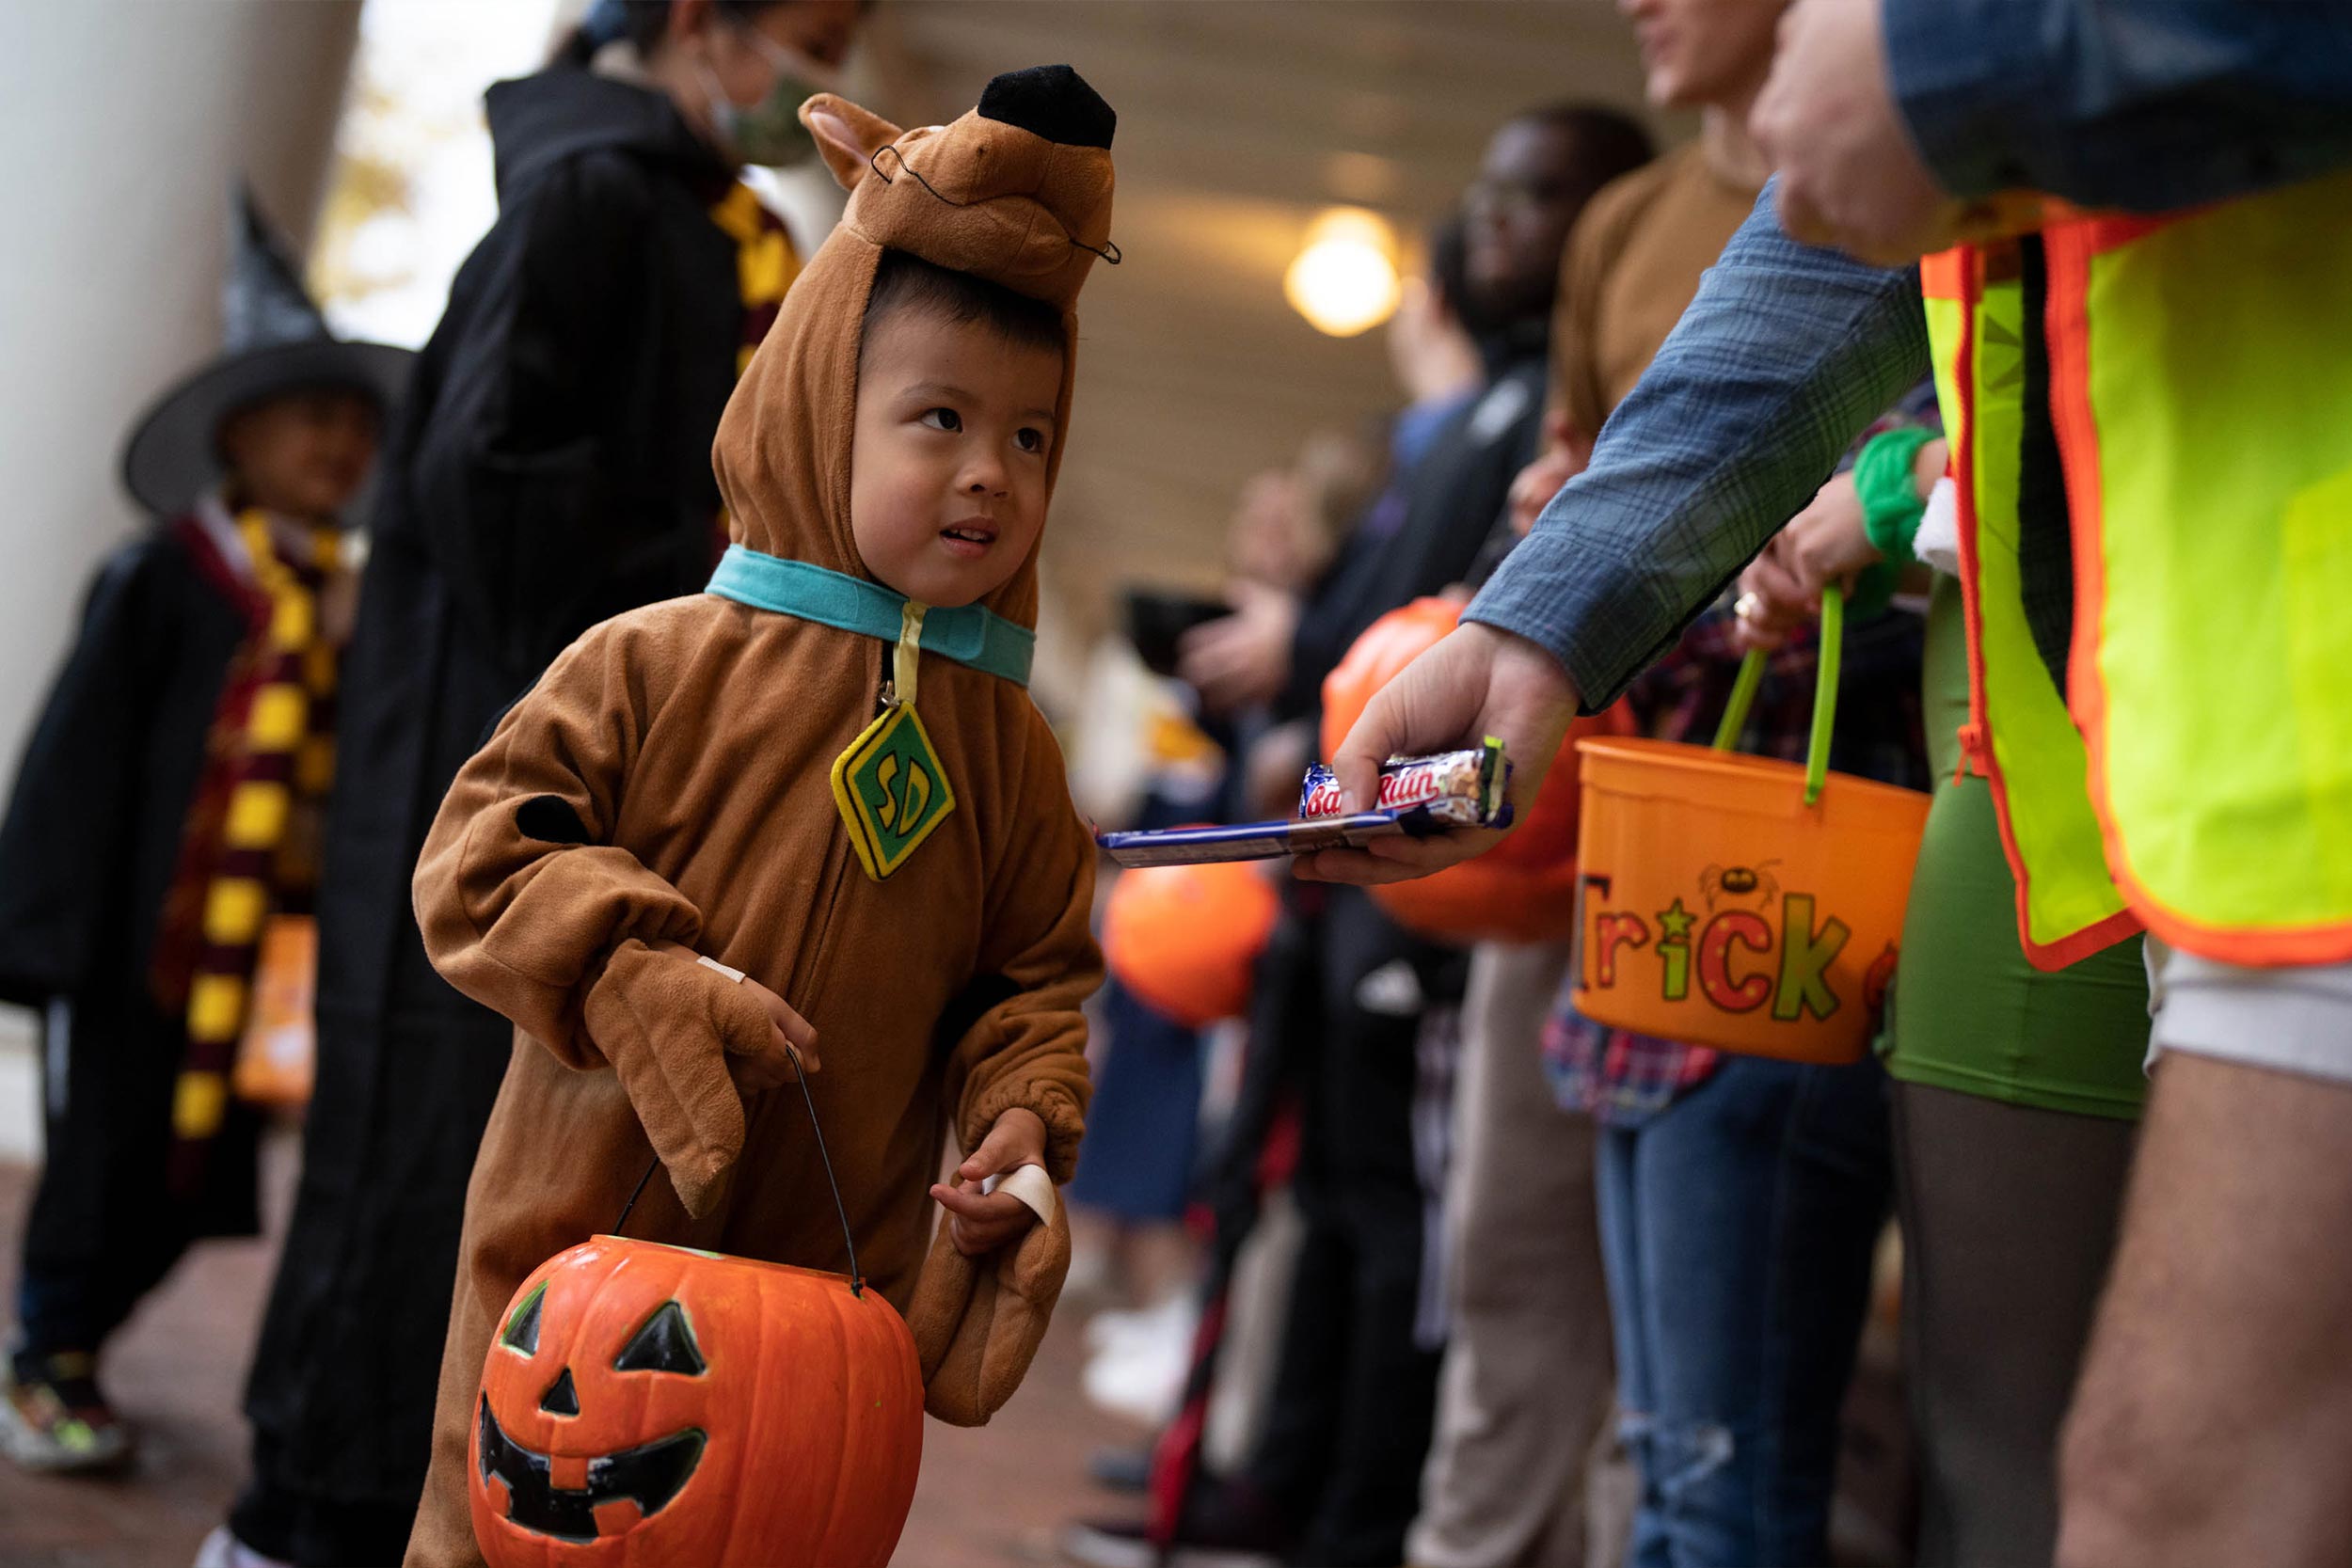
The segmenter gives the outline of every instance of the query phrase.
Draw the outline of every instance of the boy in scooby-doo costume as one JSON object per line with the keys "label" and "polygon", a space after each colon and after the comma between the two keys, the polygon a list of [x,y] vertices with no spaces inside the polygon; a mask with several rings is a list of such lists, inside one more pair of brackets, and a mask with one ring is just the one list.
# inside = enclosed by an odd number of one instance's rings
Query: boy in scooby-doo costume
{"label": "boy in scooby-doo costume", "polygon": [[[809,263],[728,407],[715,444],[735,542],[707,593],[639,610],[593,628],[563,656],[456,778],[431,832],[415,880],[418,915],[434,962],[460,990],[514,1019],[516,1050],[473,1173],[414,1565],[478,1561],[466,1500],[476,1388],[498,1318],[524,1275],[548,1255],[612,1227],[657,1156],[667,1180],[649,1180],[628,1223],[640,1237],[804,1266],[843,1267],[841,1232],[786,1042],[799,1050],[867,1280],[907,1316],[934,1416],[984,1422],[1018,1384],[1041,1337],[1067,1265],[1069,1232],[1057,1204],[979,1193],[978,1180],[1038,1164],[1055,1183],[1071,1175],[1087,1093],[1082,1002],[1100,978],[1089,928],[1093,847],[1066,791],[1061,755],[1025,686],[1037,601],[1036,542],[1067,428],[1075,336],[1073,305],[1108,239],[1113,112],[1066,66],[995,78],[977,110],[944,127],[903,131],[829,94],[802,108],[836,177],[852,192],[840,227]],[[926,1200],[946,1115],[970,1156],[953,1186],[929,1189],[951,1212],[926,1260]]]}

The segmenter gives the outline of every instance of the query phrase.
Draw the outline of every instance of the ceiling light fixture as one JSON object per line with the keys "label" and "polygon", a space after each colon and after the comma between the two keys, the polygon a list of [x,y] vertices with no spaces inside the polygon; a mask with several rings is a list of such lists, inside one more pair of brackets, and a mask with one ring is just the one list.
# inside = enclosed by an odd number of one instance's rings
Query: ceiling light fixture
{"label": "ceiling light fixture", "polygon": [[1283,287],[1286,299],[1316,330],[1336,338],[1353,337],[1387,322],[1402,297],[1394,234],[1386,219],[1359,208],[1333,208],[1320,214],[1309,227],[1300,250],[1284,273]]}

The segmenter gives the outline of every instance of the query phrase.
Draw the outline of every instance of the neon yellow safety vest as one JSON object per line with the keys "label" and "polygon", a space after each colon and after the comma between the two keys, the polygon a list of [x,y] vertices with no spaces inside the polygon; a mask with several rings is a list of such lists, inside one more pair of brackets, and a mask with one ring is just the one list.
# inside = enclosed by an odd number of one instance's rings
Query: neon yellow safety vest
{"label": "neon yellow safety vest", "polygon": [[1970,721],[1961,735],[1965,764],[1991,784],[2003,847],[2014,876],[2022,950],[2037,969],[2061,969],[2139,930],[2108,872],[2099,825],[2088,796],[2086,751],[2028,626],[2021,591],[2020,448],[2026,425],[2024,306],[2014,243],[1951,250],[1922,261],[1922,287],[1957,499],[1970,686]]}
{"label": "neon yellow safety vest", "polygon": [[2089,751],[2089,786],[2116,882],[2149,929],[2183,949],[2244,965],[2302,965],[2352,960],[2352,171],[2209,208],[2155,219],[2080,219],[2048,227],[2050,393],[2073,524],[2075,599],[2068,704]]}

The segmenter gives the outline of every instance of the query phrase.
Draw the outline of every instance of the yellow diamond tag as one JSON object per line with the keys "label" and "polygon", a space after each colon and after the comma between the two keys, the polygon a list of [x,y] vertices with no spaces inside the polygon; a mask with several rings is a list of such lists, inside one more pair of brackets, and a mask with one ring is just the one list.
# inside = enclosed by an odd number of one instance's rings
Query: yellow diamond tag
{"label": "yellow diamond tag", "polygon": [[913,705],[900,703],[882,714],[836,759],[832,771],[833,789],[853,847],[869,877],[878,881],[890,877],[954,810],[956,802],[945,771]]}

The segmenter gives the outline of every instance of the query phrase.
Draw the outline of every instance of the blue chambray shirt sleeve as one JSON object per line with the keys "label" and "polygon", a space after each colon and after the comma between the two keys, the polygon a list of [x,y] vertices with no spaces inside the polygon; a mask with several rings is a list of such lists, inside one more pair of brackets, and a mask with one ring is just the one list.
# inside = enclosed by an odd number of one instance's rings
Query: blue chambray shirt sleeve
{"label": "blue chambray shirt sleeve", "polygon": [[1882,0],[1883,30],[1893,93],[1921,156],[1947,190],[1968,198],[2018,188],[2045,191],[2082,205],[2154,213],[2233,197],[2320,174],[2352,160],[2352,6],[2328,0]]}
{"label": "blue chambray shirt sleeve", "polygon": [[1769,183],[1641,380],[1603,426],[1587,468],[1563,488],[1464,615],[1532,640],[1554,654],[1593,712],[1613,701],[1636,673],[1671,649],[1687,625],[1813,495],[1855,436],[1929,372],[1929,352],[1915,269],[1883,270],[1789,240],[1778,227]]}

